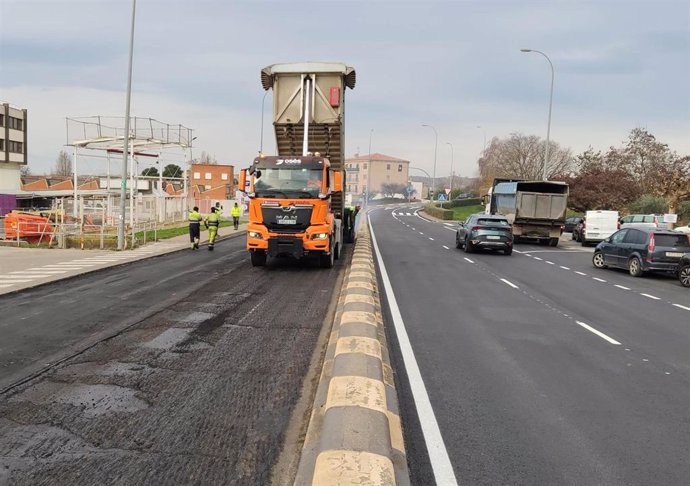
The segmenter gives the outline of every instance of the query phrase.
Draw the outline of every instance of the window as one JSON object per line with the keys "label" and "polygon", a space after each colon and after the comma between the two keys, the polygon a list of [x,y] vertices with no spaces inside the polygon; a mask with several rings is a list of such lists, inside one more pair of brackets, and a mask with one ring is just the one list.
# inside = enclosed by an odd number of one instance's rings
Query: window
{"label": "window", "polygon": [[194,172],[193,176],[194,180],[195,178],[196,180],[201,179],[201,175],[200,172]]}
{"label": "window", "polygon": [[364,171],[365,170],[367,169],[367,165],[365,162],[362,166]]}
{"label": "window", "polygon": [[204,187],[206,191],[211,190],[212,186],[210,185],[205,185]]}
{"label": "window", "polygon": [[390,164],[387,164],[387,165],[386,169],[389,170],[390,170]]}
{"label": "window", "polygon": [[8,143],[8,146],[9,152],[14,153],[23,153],[23,143],[21,142],[11,141],[11,139]]}
{"label": "window", "polygon": [[211,180],[212,178],[212,174],[208,172],[206,172],[205,175],[205,180]]}
{"label": "window", "polygon": [[228,178],[229,178],[227,173],[222,173],[221,175],[221,179],[224,180],[228,180]]}
{"label": "window", "polygon": [[0,151],[4,151],[5,150],[4,147],[4,139],[0,139]]}
{"label": "window", "polygon": [[400,164],[398,166],[398,172],[402,172],[403,168],[403,166],[404,165]]}
{"label": "window", "polygon": [[646,244],[647,234],[641,231],[631,229],[628,232],[624,240],[624,243],[635,244]]}
{"label": "window", "polygon": [[23,128],[23,120],[13,117],[9,116],[9,128],[17,130],[22,130]]}
{"label": "window", "polygon": [[2,114],[0,114],[0,127],[3,127],[4,125],[4,115]]}
{"label": "window", "polygon": [[611,242],[614,243],[622,243],[628,231],[627,229],[623,229],[614,234],[611,238]]}

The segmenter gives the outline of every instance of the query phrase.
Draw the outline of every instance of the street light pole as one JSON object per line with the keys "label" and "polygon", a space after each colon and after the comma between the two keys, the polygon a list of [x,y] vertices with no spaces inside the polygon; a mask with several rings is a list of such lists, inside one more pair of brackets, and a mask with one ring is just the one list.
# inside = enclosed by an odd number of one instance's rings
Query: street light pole
{"label": "street light pole", "polygon": [[428,127],[432,129],[434,131],[435,135],[435,145],[434,156],[433,177],[433,183],[434,185],[433,190],[435,194],[436,184],[436,167],[437,153],[438,135],[437,131],[433,126],[425,124],[422,124],[423,127]]}
{"label": "street light pole", "polygon": [[[418,170],[422,172],[426,175],[429,180],[429,184],[431,184],[431,177],[427,171],[423,169],[416,167],[410,166],[409,169]],[[423,199],[423,194],[419,196]]]}
{"label": "street light pole", "polygon": [[453,174],[454,154],[454,149],[452,143],[448,142],[446,142],[451,148],[451,167],[450,184],[449,201],[452,196],[453,182]]}
{"label": "street light pole", "polygon": [[262,99],[261,118],[260,140],[260,147],[259,154],[261,155],[263,152],[263,143],[264,121],[264,105],[266,97],[269,91],[270,90],[266,90],[265,94],[264,94]]}
{"label": "street light pole", "polygon": [[118,250],[123,250],[125,242],[125,223],[127,167],[129,148],[129,139],[130,135],[129,131],[130,113],[131,88],[132,72],[133,50],[135,22],[136,0],[133,0],[132,7],[132,15],[130,39],[128,67],[128,76],[126,96],[126,109],[125,116],[124,139],[123,158],[121,176],[120,205],[120,218],[118,228]]}
{"label": "street light pole", "polygon": [[371,156],[371,151],[372,137],[374,129],[370,129],[369,146],[368,154],[367,173],[366,196],[365,203],[365,207],[368,206],[368,203],[370,195],[370,178]]}
{"label": "street light pole", "polygon": [[521,52],[534,52],[540,54],[546,58],[549,63],[551,70],[551,83],[550,90],[549,107],[547,127],[547,131],[545,153],[543,168],[543,180],[546,181],[547,179],[547,165],[549,161],[549,151],[550,131],[552,108],[553,89],[554,83],[554,68],[552,63],[549,57],[544,53],[540,51],[531,49],[521,49]]}
{"label": "street light pole", "polygon": [[483,130],[483,150],[485,153],[486,149],[486,130],[481,125],[477,125],[477,128]]}

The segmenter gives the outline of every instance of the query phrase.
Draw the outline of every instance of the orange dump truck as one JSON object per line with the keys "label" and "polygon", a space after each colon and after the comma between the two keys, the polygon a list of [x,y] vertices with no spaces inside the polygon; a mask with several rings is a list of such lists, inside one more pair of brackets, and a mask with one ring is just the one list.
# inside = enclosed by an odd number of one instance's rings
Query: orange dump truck
{"label": "orange dump truck", "polygon": [[331,268],[338,257],[343,244],[353,240],[354,214],[345,206],[344,133],[344,97],[346,88],[355,88],[355,69],[342,63],[304,63],[276,64],[263,68],[261,75],[264,90],[273,89],[273,118],[278,156],[259,155],[249,168],[240,171],[240,186],[249,196],[249,222],[247,228],[247,248],[254,266],[265,266],[268,257],[287,255],[299,258],[316,254],[322,267]]}

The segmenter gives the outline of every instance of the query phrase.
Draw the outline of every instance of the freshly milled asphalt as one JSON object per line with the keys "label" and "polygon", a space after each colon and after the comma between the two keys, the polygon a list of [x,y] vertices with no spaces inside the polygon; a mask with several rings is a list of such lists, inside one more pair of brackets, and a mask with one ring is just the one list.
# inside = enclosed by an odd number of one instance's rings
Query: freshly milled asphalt
{"label": "freshly milled asphalt", "polygon": [[[595,269],[591,264],[592,249],[583,249],[566,242],[559,248],[519,244],[512,256],[487,253],[466,253],[454,248],[454,231],[411,215],[393,217],[390,210],[378,209],[371,214],[373,228],[459,485],[490,485],[613,485],[686,484],[690,473],[688,454],[690,387],[690,310],[690,293],[669,276],[652,276],[636,279],[620,271]],[[392,355],[397,374],[408,457],[413,483],[426,486],[435,483],[398,349]],[[621,343],[615,346],[575,322],[583,322]]]}
{"label": "freshly milled asphalt", "polygon": [[40,376],[0,395],[0,484],[33,485],[73,484],[146,485],[267,485],[312,359],[344,257],[331,271],[287,260],[270,263],[268,268],[252,268],[242,238],[217,243],[215,251],[179,252],[0,297],[0,390],[34,373]]}

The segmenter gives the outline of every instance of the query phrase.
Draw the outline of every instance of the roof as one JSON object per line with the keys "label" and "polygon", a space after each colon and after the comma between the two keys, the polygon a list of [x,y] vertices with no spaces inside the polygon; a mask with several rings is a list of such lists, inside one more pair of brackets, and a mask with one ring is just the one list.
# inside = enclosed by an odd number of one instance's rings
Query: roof
{"label": "roof", "polygon": [[380,162],[378,161],[386,162],[390,162],[409,163],[409,161],[400,158],[379,153],[374,153],[370,154],[365,154],[363,155],[359,154],[355,154],[354,157],[345,160],[345,162],[360,161],[365,161]]}

